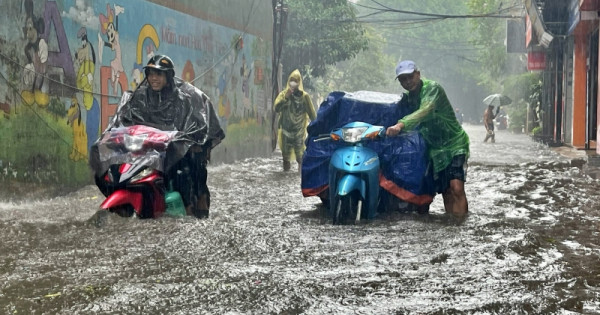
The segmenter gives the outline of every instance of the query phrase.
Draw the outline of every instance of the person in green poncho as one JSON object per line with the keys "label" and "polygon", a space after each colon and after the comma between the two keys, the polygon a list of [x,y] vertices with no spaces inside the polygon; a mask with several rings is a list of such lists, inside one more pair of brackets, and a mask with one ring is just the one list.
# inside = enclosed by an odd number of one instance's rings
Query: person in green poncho
{"label": "person in green poncho", "polygon": [[280,114],[279,123],[279,143],[283,159],[283,167],[284,171],[289,171],[291,166],[290,162],[294,156],[298,164],[298,171],[301,171],[302,158],[305,150],[305,146],[306,128],[310,119],[312,122],[316,117],[316,113],[311,99],[308,93],[304,92],[300,71],[296,69],[289,76],[286,87],[276,98],[274,105],[274,111]]}
{"label": "person in green poncho", "polygon": [[389,136],[395,136],[402,130],[414,130],[417,126],[428,146],[428,153],[433,165],[436,191],[442,194],[446,212],[460,218],[464,218],[468,212],[468,204],[464,187],[467,170],[467,161],[469,157],[469,138],[457,119],[452,106],[443,89],[437,82],[422,78],[419,70],[413,61],[406,60],[400,62],[396,68],[396,78],[406,91],[404,97],[408,98],[409,104],[418,104],[417,110],[399,120],[397,124],[389,127],[385,134]]}

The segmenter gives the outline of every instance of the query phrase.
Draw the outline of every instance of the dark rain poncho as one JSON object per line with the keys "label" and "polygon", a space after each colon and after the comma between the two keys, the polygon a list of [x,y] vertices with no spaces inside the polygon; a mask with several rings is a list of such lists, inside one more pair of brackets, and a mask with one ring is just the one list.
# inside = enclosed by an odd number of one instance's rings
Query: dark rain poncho
{"label": "dark rain poncho", "polygon": [[[181,159],[194,144],[207,149],[212,149],[224,139],[225,135],[220,125],[212,104],[207,95],[194,86],[178,78],[174,78],[174,82],[170,85],[177,87],[156,92],[151,89],[148,84],[142,84],[132,93],[126,92],[113,119],[100,138],[101,139],[108,130],[119,127],[137,125],[144,125],[167,131],[179,131],[177,139],[169,146],[163,169],[167,169]],[[101,175],[106,171],[111,161],[101,160],[97,147],[100,141],[96,141],[90,154],[90,165],[97,175]]]}
{"label": "dark rain poncho", "polygon": [[[434,172],[437,173],[445,169],[451,162],[454,156],[464,154],[468,159],[469,153],[469,137],[463,129],[456,118],[454,110],[448,99],[444,90],[437,82],[425,79],[422,79],[423,84],[418,98],[419,108],[414,112],[400,119],[399,122],[404,123],[405,130],[409,131],[415,129],[418,125],[420,131],[428,145],[429,154],[434,166]],[[405,97],[414,97],[408,93],[405,93]]]}

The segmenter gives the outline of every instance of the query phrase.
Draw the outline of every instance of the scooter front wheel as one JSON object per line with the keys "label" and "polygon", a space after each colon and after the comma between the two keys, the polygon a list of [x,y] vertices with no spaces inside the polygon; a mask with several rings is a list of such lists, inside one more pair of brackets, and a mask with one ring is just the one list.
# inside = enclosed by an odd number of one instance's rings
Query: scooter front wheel
{"label": "scooter front wheel", "polygon": [[342,225],[347,224],[351,222],[353,223],[359,220],[360,210],[361,205],[360,198],[353,194],[348,194],[348,195],[336,197],[337,201],[335,211],[333,215],[332,225]]}
{"label": "scooter front wheel", "polygon": [[333,225],[340,224],[343,219],[343,208],[342,203],[343,205],[342,198],[339,198],[337,201],[335,212],[333,215],[333,219],[332,223]]}
{"label": "scooter front wheel", "polygon": [[133,206],[126,204],[127,205],[122,205],[108,209],[112,213],[114,213],[122,217],[132,217],[135,211],[134,210]]}

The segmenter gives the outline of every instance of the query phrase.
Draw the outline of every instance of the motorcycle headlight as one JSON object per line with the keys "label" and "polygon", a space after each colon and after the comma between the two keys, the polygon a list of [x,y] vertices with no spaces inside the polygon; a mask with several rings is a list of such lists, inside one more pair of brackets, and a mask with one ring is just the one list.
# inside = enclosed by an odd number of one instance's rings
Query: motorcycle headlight
{"label": "motorcycle headlight", "polygon": [[132,177],[130,181],[130,182],[135,183],[135,182],[140,180],[151,174],[154,171],[150,168],[145,168],[137,174]]}
{"label": "motorcycle headlight", "polygon": [[133,152],[141,150],[144,142],[148,135],[144,134],[136,135],[131,135],[125,134],[124,137],[124,145],[126,149]]}
{"label": "motorcycle headlight", "polygon": [[353,143],[358,142],[362,139],[362,134],[369,128],[365,127],[356,127],[354,128],[346,128],[342,130],[342,135],[345,142]]}

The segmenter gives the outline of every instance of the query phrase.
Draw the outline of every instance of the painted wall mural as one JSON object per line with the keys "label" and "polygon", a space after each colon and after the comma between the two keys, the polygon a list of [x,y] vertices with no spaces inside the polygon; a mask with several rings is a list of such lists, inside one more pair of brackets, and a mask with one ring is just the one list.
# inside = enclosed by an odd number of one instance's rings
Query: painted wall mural
{"label": "painted wall mural", "polygon": [[[273,15],[265,1],[261,1],[262,7],[241,19],[229,20],[234,16],[224,7],[221,12],[203,12],[200,4],[183,4],[179,2],[172,8],[141,0],[132,0],[118,3],[90,0],[9,0],[0,2],[0,18],[3,22],[0,35],[0,178],[40,180],[53,176],[62,181],[81,182],[88,179],[87,152],[114,114],[123,91],[136,88],[143,79],[143,65],[155,54],[168,54],[176,64],[176,75],[200,88],[211,98],[227,137],[213,153],[213,162],[230,162],[240,158],[270,154],[271,78],[271,60],[272,42],[267,28]],[[219,6],[219,0],[207,0],[213,8]],[[197,16],[215,16],[212,21]],[[244,0],[239,0],[241,6],[247,5]],[[184,12],[198,13],[193,16]]]}

